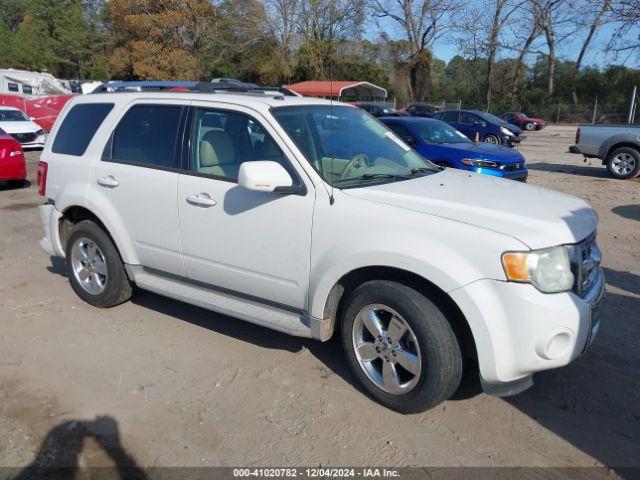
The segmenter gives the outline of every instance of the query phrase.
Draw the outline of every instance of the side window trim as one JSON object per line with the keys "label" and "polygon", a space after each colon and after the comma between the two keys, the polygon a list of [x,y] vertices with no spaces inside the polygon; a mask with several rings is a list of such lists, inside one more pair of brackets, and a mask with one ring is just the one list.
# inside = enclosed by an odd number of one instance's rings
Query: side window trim
{"label": "side window trim", "polygon": [[[182,156],[182,146],[186,117],[189,105],[185,104],[163,103],[152,103],[143,102],[131,104],[124,110],[111,132],[103,150],[100,160],[106,162],[128,165],[138,167],[178,173],[185,173],[185,169]],[[118,159],[113,158],[113,146],[115,133],[122,121],[131,110],[139,106],[172,106],[181,108],[180,117],[178,124],[174,146],[173,156],[176,167],[170,167],[154,164]]]}
{"label": "side window trim", "polygon": [[195,130],[196,110],[205,110],[242,115],[259,125],[274,142],[280,151],[285,162],[283,166],[291,176],[293,180],[293,184],[292,191],[286,193],[297,195],[305,196],[307,192],[307,187],[294,167],[291,160],[269,132],[264,126],[263,122],[254,116],[246,112],[217,106],[209,106],[193,105],[189,107],[188,119],[185,123],[185,127],[184,136],[186,148],[183,148],[183,155],[186,150],[186,169],[180,173],[182,174],[232,183],[237,185],[237,180],[229,177],[195,171],[193,155],[193,141]]}

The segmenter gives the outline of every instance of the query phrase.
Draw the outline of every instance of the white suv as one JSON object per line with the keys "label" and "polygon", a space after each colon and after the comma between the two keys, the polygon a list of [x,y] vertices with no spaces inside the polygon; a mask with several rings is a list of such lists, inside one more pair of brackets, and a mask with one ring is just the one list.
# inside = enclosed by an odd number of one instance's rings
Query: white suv
{"label": "white suv", "polygon": [[463,368],[478,368],[485,392],[500,395],[515,394],[531,386],[533,373],[566,365],[585,351],[598,329],[598,309],[605,288],[595,239],[597,215],[583,200],[541,188],[436,166],[421,157],[381,123],[359,108],[329,101],[264,92],[236,93],[218,91],[96,94],[77,97],[67,104],[50,134],[38,170],[39,191],[48,201],[39,208],[45,233],[40,245],[51,255],[65,257],[71,286],[82,299],[97,307],[110,307],[129,300],[135,286],[293,335],[326,341],[337,331],[355,377],[381,403],[400,412],[423,411],[450,397],[460,384]]}

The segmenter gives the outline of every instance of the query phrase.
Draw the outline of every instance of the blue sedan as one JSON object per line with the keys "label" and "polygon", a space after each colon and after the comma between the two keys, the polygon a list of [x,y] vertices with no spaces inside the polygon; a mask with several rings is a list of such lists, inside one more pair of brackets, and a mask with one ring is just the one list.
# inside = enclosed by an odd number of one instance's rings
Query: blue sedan
{"label": "blue sedan", "polygon": [[437,165],[461,169],[494,176],[526,182],[528,173],[525,163],[525,158],[517,151],[511,148],[482,142],[472,142],[463,134],[446,123],[436,119],[409,117],[387,117],[379,119],[385,124],[417,152]]}

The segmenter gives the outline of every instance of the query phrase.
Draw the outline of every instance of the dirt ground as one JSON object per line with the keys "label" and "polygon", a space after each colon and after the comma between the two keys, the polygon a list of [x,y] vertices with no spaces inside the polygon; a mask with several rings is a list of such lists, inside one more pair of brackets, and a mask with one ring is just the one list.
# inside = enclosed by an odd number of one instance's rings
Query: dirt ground
{"label": "dirt ground", "polygon": [[[568,367],[536,375],[536,386],[518,396],[502,399],[479,393],[448,402],[424,414],[404,416],[381,407],[361,392],[347,370],[338,342],[321,343],[294,338],[152,294],[139,291],[130,303],[103,311],[83,303],[70,289],[61,262],[49,258],[37,245],[42,233],[37,207],[41,201],[33,185],[20,191],[0,186],[0,466],[23,467],[31,463],[93,466],[120,463],[142,466],[407,466],[640,466],[640,181],[615,181],[597,161],[586,165],[580,156],[566,153],[576,129],[570,127],[552,127],[530,134],[521,149],[530,166],[530,183],[577,195],[587,200],[600,214],[599,244],[603,252],[608,291],[601,330],[590,351]],[[34,182],[38,152],[28,153],[29,177]]]}

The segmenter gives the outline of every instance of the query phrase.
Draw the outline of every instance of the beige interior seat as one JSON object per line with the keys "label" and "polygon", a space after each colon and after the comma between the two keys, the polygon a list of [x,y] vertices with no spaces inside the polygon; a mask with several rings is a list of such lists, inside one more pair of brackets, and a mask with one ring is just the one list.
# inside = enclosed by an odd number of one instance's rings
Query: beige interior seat
{"label": "beige interior seat", "polygon": [[200,142],[200,149],[198,172],[234,178],[237,178],[239,165],[236,161],[235,150],[231,136],[226,131],[212,130],[205,134]]}

